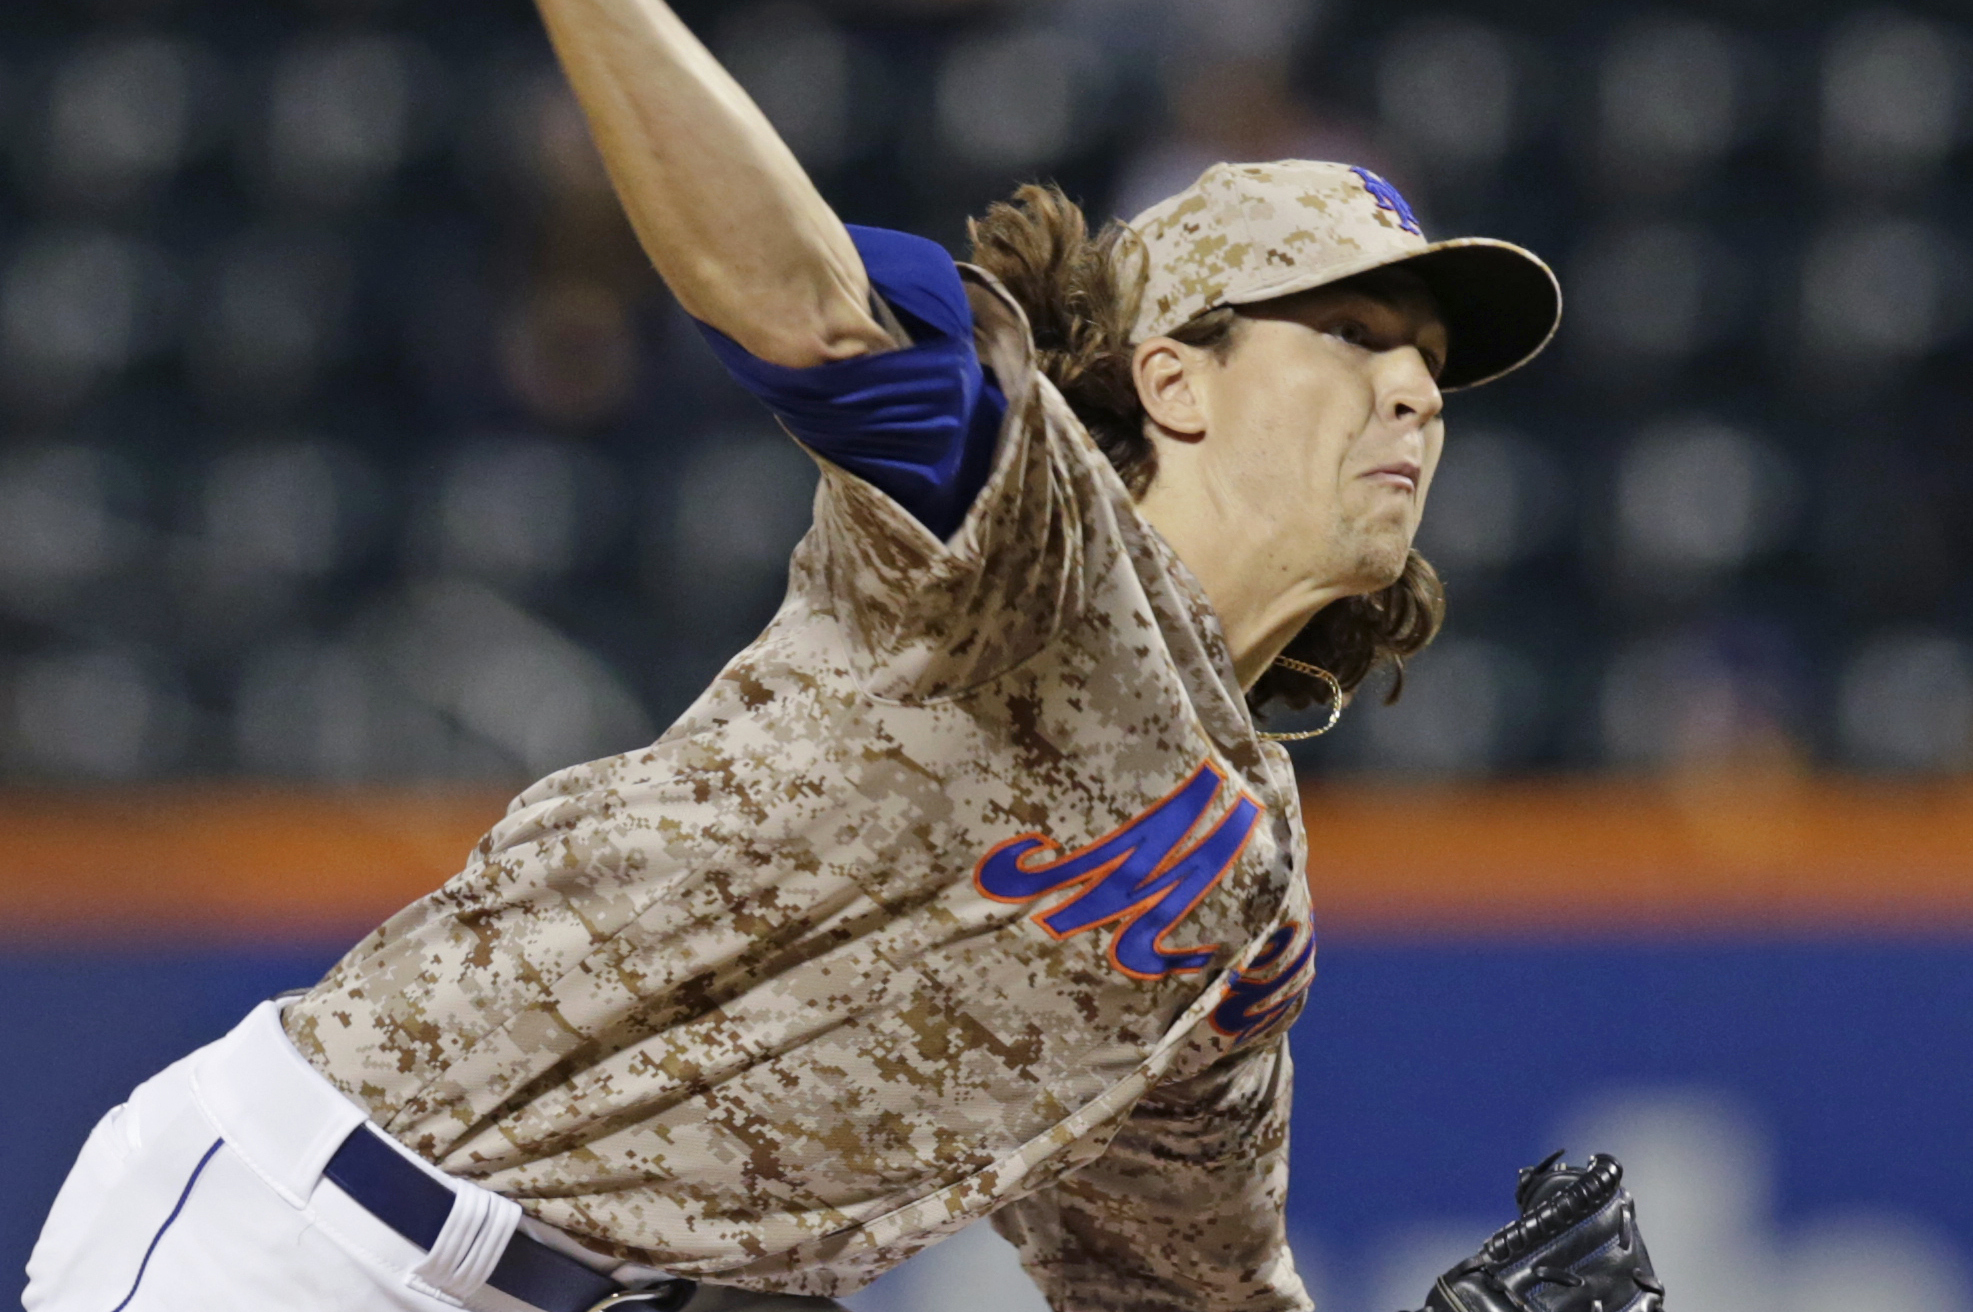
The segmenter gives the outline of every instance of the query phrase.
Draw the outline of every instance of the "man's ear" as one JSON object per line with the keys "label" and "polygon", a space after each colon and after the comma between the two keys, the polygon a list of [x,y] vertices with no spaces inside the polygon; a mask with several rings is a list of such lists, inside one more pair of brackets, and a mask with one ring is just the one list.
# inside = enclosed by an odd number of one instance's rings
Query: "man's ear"
{"label": "man's ear", "polygon": [[1207,424],[1198,374],[1207,365],[1208,353],[1166,337],[1152,337],[1136,347],[1133,357],[1133,375],[1140,400],[1150,421],[1175,438],[1195,440],[1205,435]]}

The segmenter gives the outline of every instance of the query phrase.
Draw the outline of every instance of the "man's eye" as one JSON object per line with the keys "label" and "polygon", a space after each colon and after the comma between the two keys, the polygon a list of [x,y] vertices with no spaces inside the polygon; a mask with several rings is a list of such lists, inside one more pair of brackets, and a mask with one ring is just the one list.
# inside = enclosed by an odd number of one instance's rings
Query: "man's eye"
{"label": "man's eye", "polygon": [[1370,333],[1364,325],[1356,321],[1346,320],[1335,323],[1330,330],[1331,335],[1348,344],[1361,347],[1369,345]]}

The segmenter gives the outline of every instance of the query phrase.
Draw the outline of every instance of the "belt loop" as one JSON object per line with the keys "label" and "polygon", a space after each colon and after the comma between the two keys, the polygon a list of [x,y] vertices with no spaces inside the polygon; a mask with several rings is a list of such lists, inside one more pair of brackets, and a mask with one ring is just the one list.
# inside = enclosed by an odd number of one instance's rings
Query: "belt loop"
{"label": "belt loop", "polygon": [[517,1202],[464,1180],[456,1181],[453,1205],[433,1246],[411,1275],[453,1299],[464,1301],[484,1286],[514,1234],[522,1213]]}

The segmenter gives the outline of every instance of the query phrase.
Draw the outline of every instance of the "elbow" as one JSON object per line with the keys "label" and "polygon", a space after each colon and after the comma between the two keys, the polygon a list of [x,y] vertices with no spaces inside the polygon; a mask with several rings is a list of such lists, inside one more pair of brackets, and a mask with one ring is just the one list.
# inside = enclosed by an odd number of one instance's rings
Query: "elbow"
{"label": "elbow", "polygon": [[872,315],[865,290],[860,297],[833,287],[792,287],[788,279],[753,279],[751,287],[737,279],[722,279],[728,289],[724,295],[702,298],[710,304],[687,305],[687,310],[727,335],[757,360],[781,367],[802,369],[893,349],[896,344]]}
{"label": "elbow", "polygon": [[765,362],[786,368],[808,368],[892,349],[894,342],[867,314],[858,322],[846,318],[843,322],[820,321],[806,324],[762,324],[730,335],[753,356]]}
{"label": "elbow", "polygon": [[687,313],[731,339],[757,360],[787,368],[807,368],[888,350],[898,345],[874,316],[869,303],[870,288],[858,265],[855,278],[829,276],[827,265],[811,260],[763,259],[759,264],[736,265],[713,251],[699,251],[695,256],[658,263],[659,271]]}

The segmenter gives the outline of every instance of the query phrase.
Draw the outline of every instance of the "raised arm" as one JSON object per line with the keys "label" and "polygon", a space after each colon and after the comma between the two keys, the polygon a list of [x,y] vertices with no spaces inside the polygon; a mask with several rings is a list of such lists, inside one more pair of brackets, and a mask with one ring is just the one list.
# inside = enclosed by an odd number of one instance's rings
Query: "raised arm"
{"label": "raised arm", "polygon": [[753,101],[661,0],[537,0],[551,38],[590,125],[620,198],[646,252],[689,314],[728,335],[759,359],[790,367],[804,367],[887,349],[895,343],[872,315],[868,278],[847,231]]}

